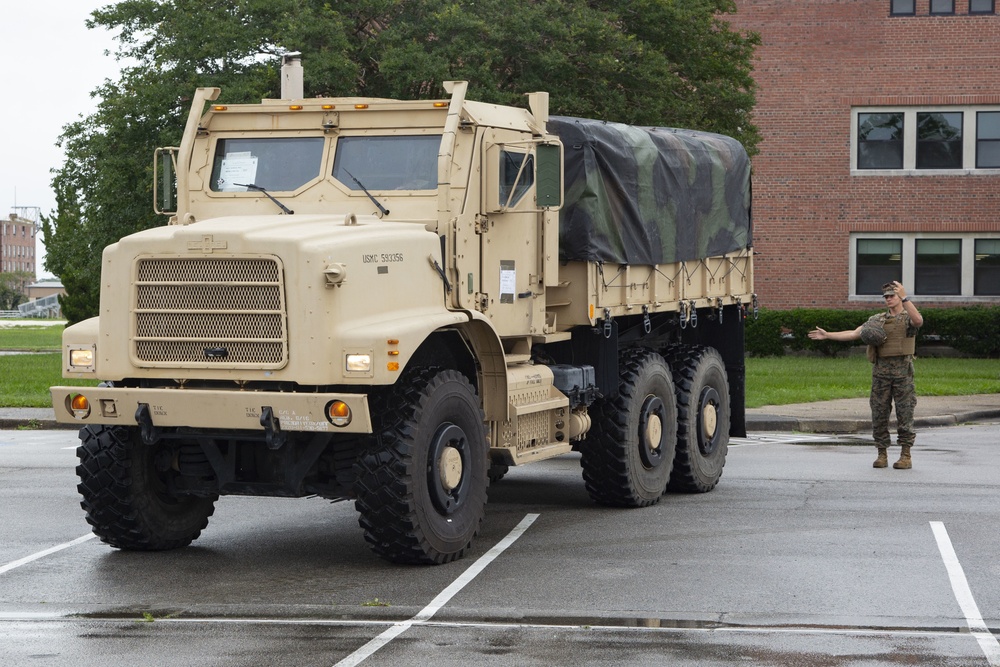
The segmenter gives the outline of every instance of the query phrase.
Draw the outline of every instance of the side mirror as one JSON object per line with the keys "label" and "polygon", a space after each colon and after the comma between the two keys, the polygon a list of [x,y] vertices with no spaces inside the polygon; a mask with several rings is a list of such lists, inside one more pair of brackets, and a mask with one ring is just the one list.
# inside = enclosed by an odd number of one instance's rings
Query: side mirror
{"label": "side mirror", "polygon": [[157,148],[154,154],[153,177],[154,181],[153,185],[154,213],[162,215],[176,215],[177,201],[177,184],[176,180],[177,166],[177,156],[180,148],[174,147]]}

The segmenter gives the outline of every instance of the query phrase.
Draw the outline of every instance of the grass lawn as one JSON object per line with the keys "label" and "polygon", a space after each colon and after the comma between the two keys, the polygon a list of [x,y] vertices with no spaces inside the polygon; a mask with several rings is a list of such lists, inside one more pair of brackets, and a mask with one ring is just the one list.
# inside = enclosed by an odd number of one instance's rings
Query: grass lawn
{"label": "grass lawn", "polygon": [[[861,355],[838,358],[789,356],[776,358],[749,358],[746,364],[746,395],[748,408],[844,398],[867,397],[870,388],[871,366]],[[53,385],[94,385],[97,381],[64,380],[61,375],[60,345],[63,326],[30,326],[22,327],[0,328],[0,350],[52,351],[44,354],[0,355],[0,407],[48,407],[50,403],[48,388]],[[1000,392],[1000,359],[968,359],[918,358],[915,362],[917,395],[962,395]]]}
{"label": "grass lawn", "polygon": [[[846,398],[867,397],[871,383],[871,365],[863,355],[840,358],[803,357],[751,358],[746,361],[746,402],[748,408]],[[1000,393],[1000,359],[916,358],[915,363],[915,382],[918,395],[937,396]]]}

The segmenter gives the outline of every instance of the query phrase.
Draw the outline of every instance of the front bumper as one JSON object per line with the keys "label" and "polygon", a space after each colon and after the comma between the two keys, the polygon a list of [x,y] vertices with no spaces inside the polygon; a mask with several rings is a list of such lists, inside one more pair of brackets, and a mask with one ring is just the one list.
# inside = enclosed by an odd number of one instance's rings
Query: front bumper
{"label": "front bumper", "polygon": [[[136,414],[142,404],[149,407],[147,413],[156,428],[186,427],[210,429],[265,431],[260,418],[267,408],[278,421],[282,431],[347,433],[372,433],[367,397],[363,394],[317,393],[287,393],[255,391],[187,389],[152,389],[109,387],[75,387],[57,386],[50,389],[56,420],[61,423],[84,425],[93,424],[132,426],[140,425]],[[326,416],[327,405],[336,400],[344,402],[351,410],[351,420],[346,426],[335,426]],[[73,410],[71,400],[78,394],[86,395],[89,405],[89,411]]]}

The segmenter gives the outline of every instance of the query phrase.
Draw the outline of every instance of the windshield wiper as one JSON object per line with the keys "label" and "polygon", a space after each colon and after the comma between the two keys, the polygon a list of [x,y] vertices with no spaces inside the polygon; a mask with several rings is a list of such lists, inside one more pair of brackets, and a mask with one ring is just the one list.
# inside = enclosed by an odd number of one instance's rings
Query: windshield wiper
{"label": "windshield wiper", "polygon": [[264,188],[255,184],[243,184],[235,183],[233,184],[239,187],[245,187],[251,190],[260,192],[273,202],[286,214],[290,215],[294,214],[294,211],[290,209],[274,197]]}
{"label": "windshield wiper", "polygon": [[354,181],[377,207],[382,212],[383,216],[389,216],[389,210],[384,207],[367,189],[354,175],[345,168],[344,172],[354,180]]}

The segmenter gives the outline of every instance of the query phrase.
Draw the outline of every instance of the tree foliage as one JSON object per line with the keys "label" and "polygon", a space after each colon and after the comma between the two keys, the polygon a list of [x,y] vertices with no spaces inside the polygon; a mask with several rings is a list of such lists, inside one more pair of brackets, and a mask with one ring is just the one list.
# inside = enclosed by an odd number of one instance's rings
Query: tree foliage
{"label": "tree foliage", "polygon": [[19,305],[27,300],[25,293],[26,287],[32,278],[32,273],[25,271],[14,271],[12,272],[0,272],[0,310],[14,310]]}
{"label": "tree foliage", "polygon": [[46,267],[61,278],[67,291],[62,310],[72,322],[97,313],[101,249],[125,235],[161,223],[152,212],[152,153],[157,146],[178,145],[190,97],[199,85],[222,88],[220,103],[252,102],[279,95],[279,55],[293,50],[303,53],[306,96],[441,97],[441,81],[469,80],[471,100],[523,106],[525,92],[548,90],[553,113],[638,124],[694,128],[738,137],[752,154],[760,138],[750,116],[754,101],[751,59],[758,37],[731,31],[723,16],[736,10],[733,0],[350,0],[124,0],[94,12],[89,23],[118,33],[118,58],[126,64],[119,81],[106,81],[94,94],[100,101],[96,113],[65,126],[61,141],[67,162],[54,173],[57,213],[41,218],[47,253]]}

